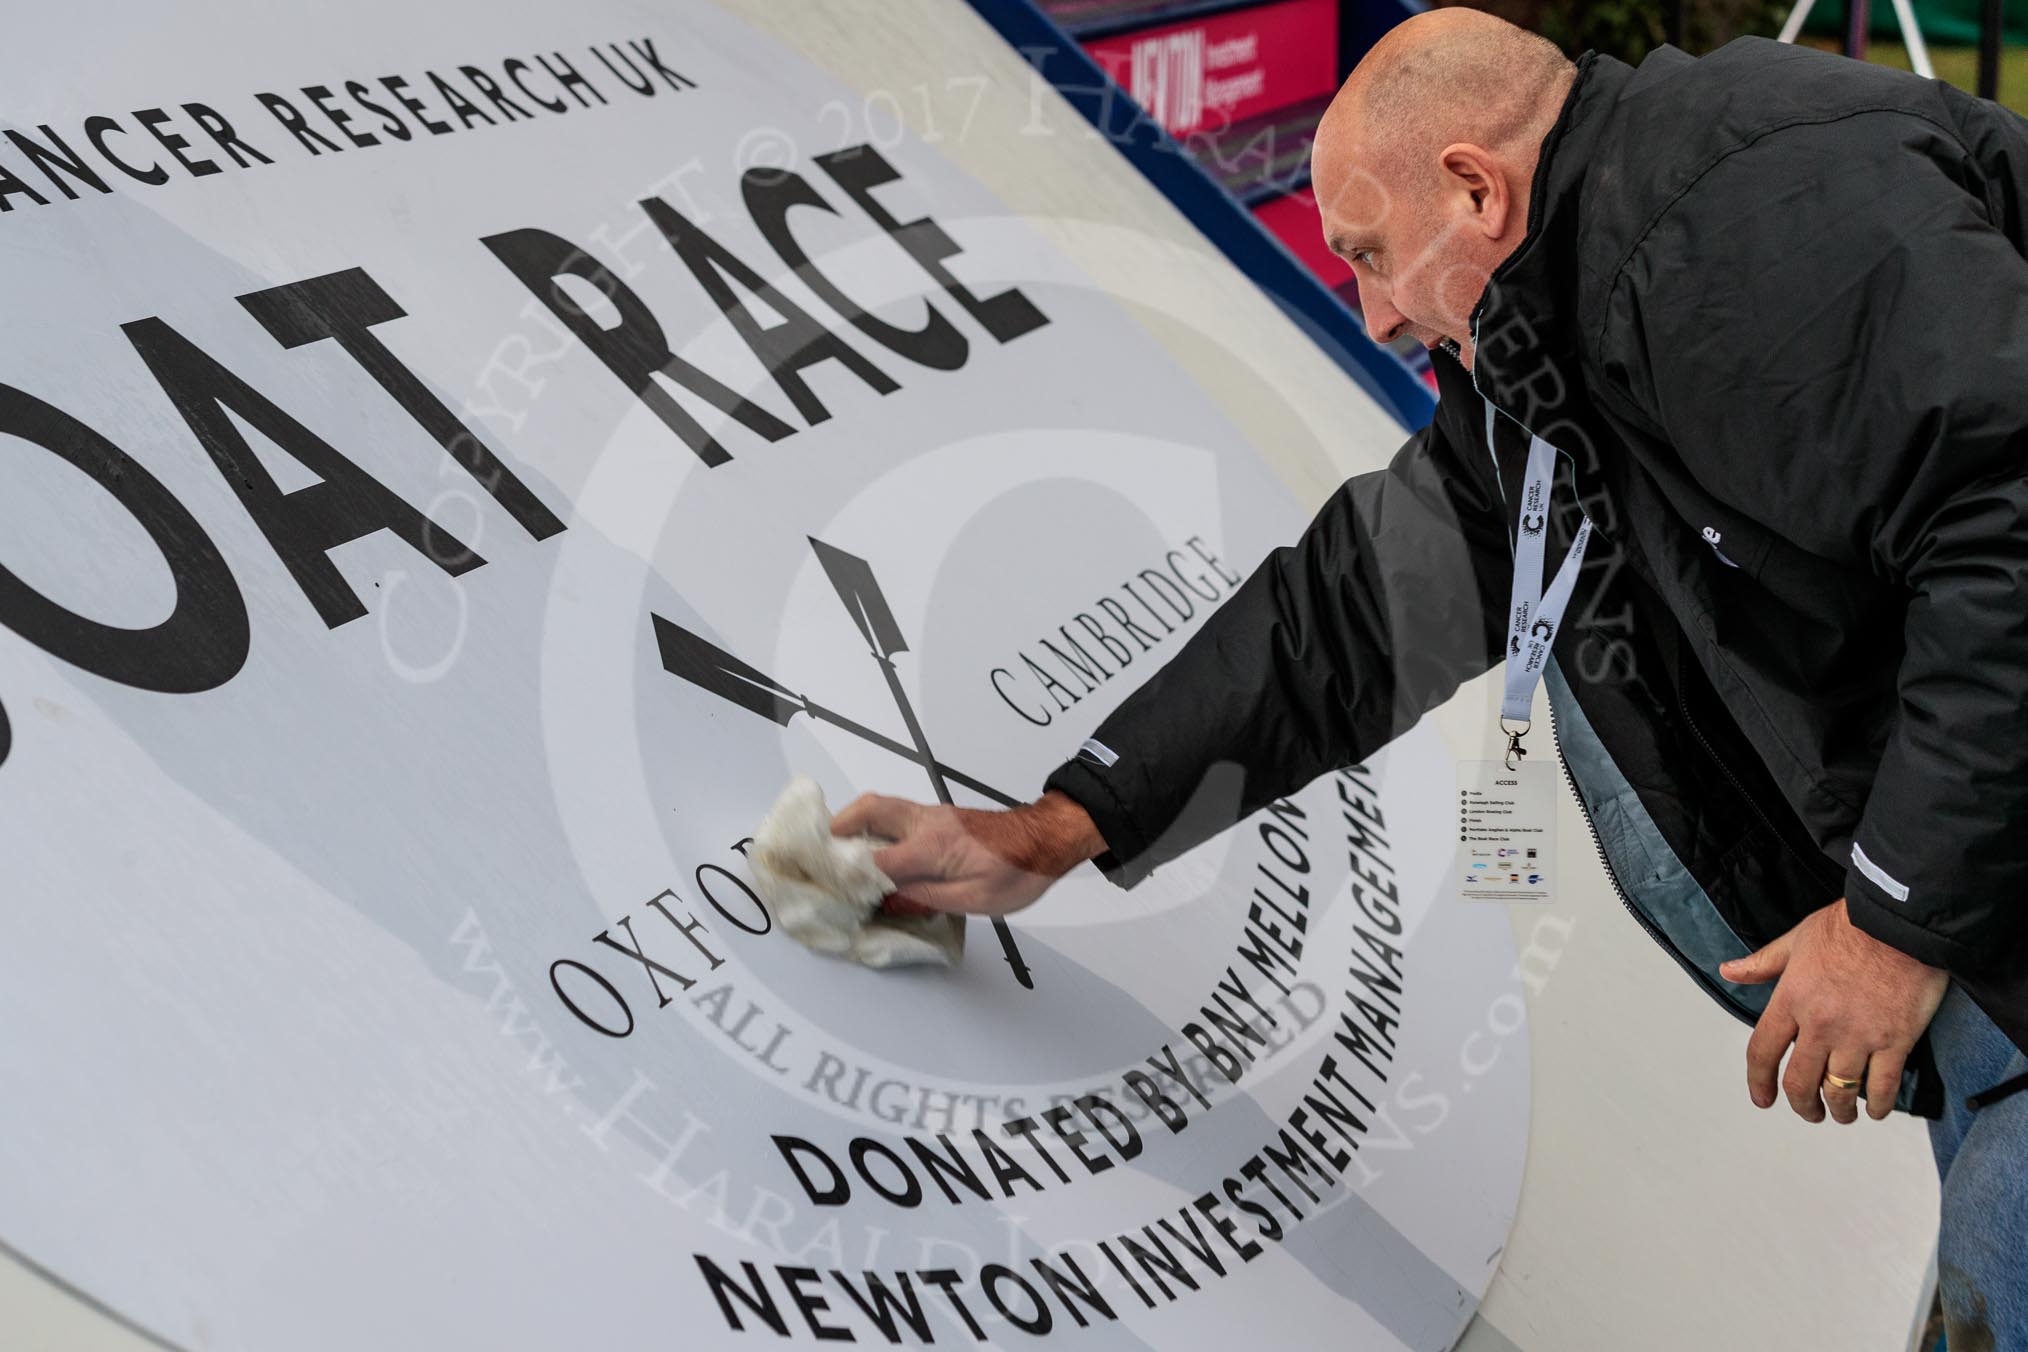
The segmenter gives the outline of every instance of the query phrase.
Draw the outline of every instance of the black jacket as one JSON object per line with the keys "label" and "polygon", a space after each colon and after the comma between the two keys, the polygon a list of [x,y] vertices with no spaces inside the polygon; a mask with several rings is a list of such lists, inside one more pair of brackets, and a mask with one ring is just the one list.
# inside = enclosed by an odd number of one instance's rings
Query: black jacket
{"label": "black jacket", "polygon": [[[1099,866],[1123,885],[1322,772],[1366,757],[1501,658],[1510,570],[1510,507],[1530,431],[1561,450],[1551,566],[1585,511],[1596,529],[1549,681],[1574,789],[1595,825],[1613,813],[1601,850],[1630,907],[1720,1002],[1750,1019],[1767,997],[1717,979],[1718,952],[1670,917],[1678,884],[1722,917],[1733,952],[1759,946],[1841,894],[1865,931],[1951,974],[2028,1049],[2028,260],[2028,121],[1935,82],[1761,39],[1743,39],[1699,60],[1665,47],[1636,68],[1589,54],[1537,166],[1524,241],[1492,278],[1474,314],[1475,372],[1440,355],[1438,412],[1385,469],[1353,478],[1096,732],[1113,763],[1080,754],[1047,780],[1087,807],[1111,849]],[[1629,816],[1666,848],[1666,867],[1632,870],[1617,843]],[[1238,796],[1199,792],[1224,764],[1244,769]]]}

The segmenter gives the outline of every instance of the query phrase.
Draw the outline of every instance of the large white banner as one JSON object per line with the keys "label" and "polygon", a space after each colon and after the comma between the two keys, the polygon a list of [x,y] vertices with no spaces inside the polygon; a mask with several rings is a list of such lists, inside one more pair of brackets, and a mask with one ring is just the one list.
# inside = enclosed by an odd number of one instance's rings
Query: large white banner
{"label": "large white banner", "polygon": [[[748,888],[740,847],[791,773],[815,775],[836,807],[864,789],[978,805],[1019,801],[1305,517],[1279,476],[1149,335],[1147,315],[1049,241],[1082,227],[1014,217],[966,172],[968,68],[952,69],[927,127],[914,90],[851,86],[731,14],[699,4],[357,3],[289,17],[251,0],[134,1],[10,17],[0,81],[0,1242],[168,1345],[224,1349],[730,1347],[839,1342],[1101,1348],[1449,1347],[1487,1285],[1513,1212],[1526,1136],[1527,1043],[1505,914],[1441,902],[1456,788],[1448,756],[1428,730],[1298,793],[1125,894],[1084,868],[1003,928],[975,921],[961,968],[879,974],[808,954],[776,931]],[[1043,89],[1020,101],[1041,128],[1066,117]]]}

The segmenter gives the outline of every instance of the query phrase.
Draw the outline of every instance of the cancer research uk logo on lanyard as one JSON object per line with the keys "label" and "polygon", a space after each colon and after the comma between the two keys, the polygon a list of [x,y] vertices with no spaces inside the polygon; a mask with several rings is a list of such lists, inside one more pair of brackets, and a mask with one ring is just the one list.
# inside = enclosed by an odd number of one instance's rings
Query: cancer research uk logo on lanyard
{"label": "cancer research uk logo on lanyard", "polygon": [[1548,759],[1530,763],[1522,740],[1529,730],[1533,699],[1574,587],[1592,529],[1586,516],[1546,592],[1542,586],[1546,530],[1556,449],[1539,437],[1532,436],[1513,543],[1514,559],[1500,728],[1508,743],[1500,759],[1464,761],[1459,766],[1458,845],[1453,875],[1459,899],[1468,901],[1547,902],[1554,878],[1556,786]]}

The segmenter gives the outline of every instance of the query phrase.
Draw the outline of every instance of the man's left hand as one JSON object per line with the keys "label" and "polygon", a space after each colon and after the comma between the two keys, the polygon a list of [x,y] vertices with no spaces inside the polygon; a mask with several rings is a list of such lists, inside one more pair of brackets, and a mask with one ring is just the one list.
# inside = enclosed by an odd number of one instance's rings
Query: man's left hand
{"label": "man's left hand", "polygon": [[1739,984],[1778,983],[1747,1047],[1748,1087],[1754,1105],[1765,1109],[1775,1102],[1777,1073],[1784,1053],[1794,1044],[1780,1087],[1796,1113],[1811,1123],[1822,1121],[1827,1111],[1840,1124],[1857,1120],[1859,1090],[1827,1083],[1826,1075],[1864,1082],[1868,1115],[1881,1120],[1892,1109],[1907,1056],[1935,1014],[1948,986],[1948,975],[1864,933],[1851,923],[1842,897],[1753,954],[1721,965],[1720,976]]}

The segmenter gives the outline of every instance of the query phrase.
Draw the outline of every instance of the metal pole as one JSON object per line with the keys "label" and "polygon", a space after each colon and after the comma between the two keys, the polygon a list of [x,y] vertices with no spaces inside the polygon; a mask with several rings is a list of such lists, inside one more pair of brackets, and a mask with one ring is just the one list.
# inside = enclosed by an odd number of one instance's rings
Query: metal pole
{"label": "metal pole", "polygon": [[2003,11],[2002,0],[1982,0],[1977,82],[1978,95],[1988,99],[1995,99],[1998,93],[2000,57],[2003,38]]}
{"label": "metal pole", "polygon": [[1814,0],[1798,0],[1781,30],[1777,40],[1784,43],[1794,43],[1801,31],[1814,5]]}
{"label": "metal pole", "polygon": [[1892,0],[1894,12],[1903,37],[1914,73],[1926,79],[1935,79],[1935,73],[1911,0]]}
{"label": "metal pole", "polygon": [[1866,59],[1870,17],[1868,0],[1848,0],[1847,19],[1845,38],[1845,55],[1862,61]]}

